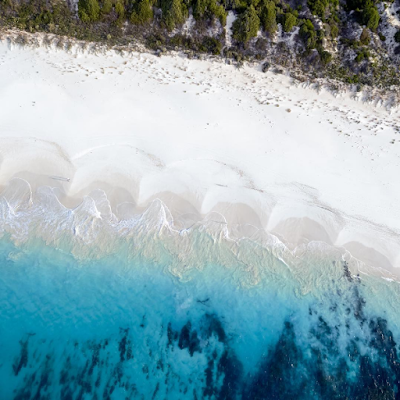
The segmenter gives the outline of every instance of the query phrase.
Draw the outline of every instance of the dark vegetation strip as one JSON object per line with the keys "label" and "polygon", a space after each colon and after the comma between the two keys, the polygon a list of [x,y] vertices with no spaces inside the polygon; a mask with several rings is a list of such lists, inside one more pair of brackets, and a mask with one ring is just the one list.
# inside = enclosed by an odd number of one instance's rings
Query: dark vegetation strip
{"label": "dark vegetation strip", "polygon": [[[267,60],[271,63],[290,68],[295,68],[312,77],[329,77],[352,84],[386,87],[399,84],[398,63],[400,44],[391,54],[382,31],[376,2],[372,0],[289,0],[80,0],[76,4],[71,0],[0,0],[0,25],[4,28],[14,28],[30,32],[46,32],[81,40],[123,46],[135,42],[143,43],[148,49],[160,52],[171,49],[191,51],[193,56],[199,53],[221,55],[235,61],[240,65],[245,60]],[[233,11],[236,18],[232,27],[232,44],[226,43],[226,24],[228,11]],[[284,41],[275,42],[280,24]],[[192,23],[190,29],[183,29],[190,16]],[[394,35],[395,42],[400,42],[400,31]]]}

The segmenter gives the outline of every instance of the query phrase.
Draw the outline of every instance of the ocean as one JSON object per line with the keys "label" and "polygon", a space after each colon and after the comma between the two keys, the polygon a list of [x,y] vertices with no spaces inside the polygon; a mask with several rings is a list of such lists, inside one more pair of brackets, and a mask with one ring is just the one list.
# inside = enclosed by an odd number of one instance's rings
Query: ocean
{"label": "ocean", "polygon": [[318,241],[291,252],[275,238],[266,234],[253,238],[231,239],[227,227],[211,218],[181,231],[175,230],[168,209],[159,201],[155,201],[145,210],[127,220],[120,220],[113,215],[104,193],[96,192],[75,209],[67,209],[59,203],[53,189],[41,188],[32,196],[29,186],[20,180],[1,198],[0,207],[0,399],[391,399],[400,398],[399,317],[400,294],[398,282],[357,272],[357,262],[347,253]]}

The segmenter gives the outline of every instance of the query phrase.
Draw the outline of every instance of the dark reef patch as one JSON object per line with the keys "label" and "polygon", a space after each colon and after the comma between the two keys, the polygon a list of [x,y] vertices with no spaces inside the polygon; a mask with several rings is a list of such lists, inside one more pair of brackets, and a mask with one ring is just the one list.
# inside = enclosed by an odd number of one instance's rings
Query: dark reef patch
{"label": "dark reef patch", "polygon": [[15,359],[13,366],[13,371],[16,376],[19,374],[22,368],[27,366],[28,358],[28,345],[29,337],[25,340],[20,340],[19,345],[20,343],[20,348],[21,347],[19,356]]}
{"label": "dark reef patch", "polygon": [[[19,340],[19,351],[9,369],[16,382],[13,399],[28,399],[147,399],[183,398],[188,399],[242,399],[246,400],[269,399],[400,399],[400,363],[397,345],[387,319],[377,316],[368,316],[361,279],[352,277],[345,264],[341,287],[322,300],[308,305],[301,324],[296,317],[296,309],[285,321],[275,340],[264,342],[260,334],[258,362],[249,369],[235,346],[239,332],[232,332],[224,316],[209,312],[199,312],[196,317],[179,322],[173,320],[163,324],[157,330],[148,316],[141,318],[142,325],[121,327],[114,335],[90,340],[69,340],[62,343],[30,334]],[[244,325],[243,335],[252,335]]]}
{"label": "dark reef patch", "polygon": [[[307,342],[300,344],[296,337],[296,326],[290,322],[286,322],[277,344],[269,352],[268,356],[260,362],[259,371],[250,379],[246,379],[249,383],[243,393],[243,398],[248,399],[372,399],[380,400],[387,399],[400,399],[400,362],[392,332],[388,328],[388,322],[383,318],[375,317],[368,320],[364,311],[366,303],[359,290],[360,280],[353,280],[345,264],[345,277],[350,283],[347,293],[340,293],[340,298],[347,300],[340,306],[336,303],[328,309],[336,315],[338,323],[330,326],[317,309],[308,309],[311,323]],[[342,321],[341,315],[348,316]],[[343,343],[348,343],[344,350]],[[359,332],[356,337],[353,332]]]}
{"label": "dark reef patch", "polygon": [[262,399],[267,398],[271,399],[294,398],[304,391],[305,383],[305,377],[300,368],[302,361],[302,354],[296,345],[294,328],[293,324],[286,321],[283,331],[275,347],[270,350],[270,354],[266,359],[261,362],[258,372],[250,382],[249,388],[244,395],[244,399]]}

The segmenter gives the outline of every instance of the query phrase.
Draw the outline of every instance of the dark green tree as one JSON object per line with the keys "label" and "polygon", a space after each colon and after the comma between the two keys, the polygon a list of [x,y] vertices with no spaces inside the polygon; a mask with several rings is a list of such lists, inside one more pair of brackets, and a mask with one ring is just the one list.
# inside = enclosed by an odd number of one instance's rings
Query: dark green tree
{"label": "dark green tree", "polygon": [[319,53],[321,62],[324,65],[326,65],[331,61],[332,57],[331,53],[330,53],[327,51],[324,50]]}
{"label": "dark green tree", "polygon": [[372,2],[368,1],[365,8],[363,9],[362,16],[362,22],[370,29],[374,31],[376,30],[379,24],[380,17],[378,11],[376,7]]}
{"label": "dark green tree", "polygon": [[122,0],[117,0],[116,4],[115,5],[115,10],[118,16],[118,20],[122,21],[124,19],[125,15],[125,8],[123,3]]}
{"label": "dark green tree", "polygon": [[379,24],[380,17],[376,6],[373,0],[346,0],[346,5],[348,10],[355,10],[361,13],[361,20],[362,24],[366,25],[370,30],[376,30]]}
{"label": "dark green tree", "polygon": [[325,12],[328,4],[328,0],[308,0],[307,3],[308,6],[310,10],[313,14],[318,16],[322,18],[323,17],[325,16]]}
{"label": "dark green tree", "polygon": [[339,29],[338,24],[339,22],[337,17],[337,21],[334,16],[331,16],[328,22],[330,30],[330,35],[332,38],[336,38],[337,37],[339,33]]}
{"label": "dark green tree", "polygon": [[251,5],[236,19],[232,27],[234,39],[242,43],[246,44],[249,40],[257,35],[260,25],[260,20],[254,7]]}
{"label": "dark green tree", "polygon": [[104,0],[103,4],[101,8],[101,14],[104,16],[110,13],[112,10],[113,5],[111,0]]}
{"label": "dark green tree", "polygon": [[223,27],[226,23],[226,12],[224,7],[220,4],[218,4],[216,0],[194,0],[192,4],[193,10],[193,15],[196,20],[201,19],[210,19],[215,18],[219,19]]}
{"label": "dark green tree", "polygon": [[221,53],[222,47],[221,42],[216,38],[208,36],[207,36],[203,38],[200,48],[202,51],[217,55]]}
{"label": "dark green tree", "polygon": [[316,47],[317,41],[317,35],[314,27],[311,21],[312,20],[306,19],[303,23],[300,28],[300,33],[299,31],[300,36],[304,42],[307,49],[308,50],[313,49]]}
{"label": "dark green tree", "polygon": [[272,1],[265,1],[262,8],[261,15],[261,22],[263,27],[265,31],[271,35],[271,36],[274,35],[277,29],[276,14],[276,7],[274,2]]}
{"label": "dark green tree", "polygon": [[295,15],[293,13],[289,12],[288,12],[284,14],[283,30],[286,32],[290,32],[296,24],[297,23],[297,19]]}
{"label": "dark green tree", "polygon": [[98,20],[100,15],[100,8],[99,4],[97,0],[79,0],[78,3],[78,15],[80,19],[84,22],[92,22]]}
{"label": "dark green tree", "polygon": [[187,16],[187,8],[185,4],[184,4],[182,0],[160,0],[160,4],[162,12],[162,18],[168,30],[171,31],[178,25],[183,24]]}
{"label": "dark green tree", "polygon": [[337,8],[339,4],[339,0],[307,0],[307,4],[310,10],[313,14],[318,16],[324,20],[327,14],[331,14],[334,13]]}
{"label": "dark green tree", "polygon": [[130,19],[132,23],[137,24],[143,25],[152,21],[153,17],[153,9],[150,0],[141,0],[136,6],[131,15]]}

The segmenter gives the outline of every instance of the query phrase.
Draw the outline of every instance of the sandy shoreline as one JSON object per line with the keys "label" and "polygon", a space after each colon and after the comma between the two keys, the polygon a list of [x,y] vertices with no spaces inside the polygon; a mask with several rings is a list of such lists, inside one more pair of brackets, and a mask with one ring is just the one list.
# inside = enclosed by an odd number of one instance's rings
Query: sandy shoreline
{"label": "sandy shoreline", "polygon": [[[371,265],[399,275],[400,259],[400,199],[399,112],[396,108],[389,111],[353,99],[348,95],[335,97],[325,91],[319,92],[292,83],[288,77],[271,73],[264,74],[249,66],[240,71],[218,62],[189,60],[178,55],[159,58],[146,54],[134,54],[129,57],[122,57],[112,52],[106,55],[70,54],[52,49],[23,49],[0,42],[0,110],[0,186],[4,187],[14,176],[28,180],[34,190],[42,185],[57,187],[60,201],[69,208],[76,207],[84,196],[96,189],[105,190],[114,212],[121,218],[128,218],[131,213],[144,208],[155,198],[161,199],[171,211],[177,228],[184,228],[213,212],[223,215],[233,235],[250,236],[262,229],[274,234],[290,248],[313,241],[322,241],[348,250],[355,257]],[[54,176],[69,177],[69,182],[54,180]]]}

